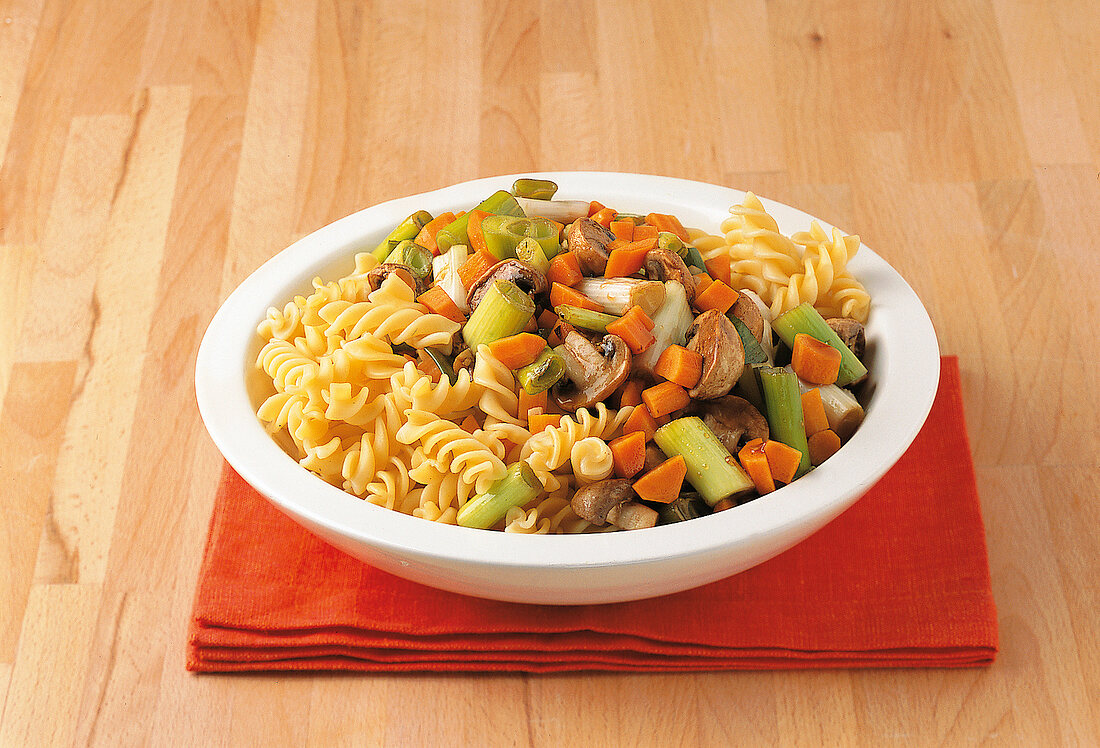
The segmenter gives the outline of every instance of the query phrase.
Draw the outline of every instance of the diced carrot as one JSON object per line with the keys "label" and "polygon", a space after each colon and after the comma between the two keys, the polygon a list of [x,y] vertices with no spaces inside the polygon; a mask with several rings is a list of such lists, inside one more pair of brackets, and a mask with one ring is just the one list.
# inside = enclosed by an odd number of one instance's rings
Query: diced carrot
{"label": "diced carrot", "polygon": [[635,407],[633,411],[624,422],[623,427],[624,433],[639,431],[645,434],[647,442],[653,439],[655,433],[659,426],[658,422],[654,418],[646,404],[642,403]]}
{"label": "diced carrot", "polygon": [[571,252],[563,252],[551,259],[549,268],[546,275],[547,279],[550,283],[557,283],[569,287],[577,285],[583,278],[577,255]]}
{"label": "diced carrot", "polygon": [[532,315],[528,320],[524,327],[522,328],[522,332],[529,333],[533,334],[538,332],[538,326],[537,321]]}
{"label": "diced carrot", "polygon": [[686,389],[672,382],[666,381],[644,390],[640,395],[652,415],[656,418],[667,415],[690,405],[691,399]]}
{"label": "diced carrot", "polygon": [[656,227],[648,224],[642,224],[634,227],[633,232],[633,241],[637,241],[651,238],[656,239],[659,232]]}
{"label": "diced carrot", "polygon": [[709,275],[716,280],[720,280],[729,285],[731,281],[731,259],[729,255],[724,252],[718,256],[705,261],[705,264]]}
{"label": "diced carrot", "polygon": [[650,213],[645,217],[645,222],[656,227],[658,231],[672,232],[685,243],[690,241],[689,235],[678,219],[674,216],[665,214]]}
{"label": "diced carrot", "polygon": [[731,308],[740,294],[721,280],[714,280],[700,293],[697,288],[694,302],[694,306],[701,311],[716,310],[724,314]]}
{"label": "diced carrot", "polygon": [[635,225],[633,221],[625,220],[613,220],[609,222],[609,228],[616,237],[627,242],[632,241],[633,235],[633,230]]}
{"label": "diced carrot", "polygon": [[466,323],[466,317],[446,292],[441,286],[433,286],[418,296],[416,301],[427,307],[431,312],[445,317],[460,324]]}
{"label": "diced carrot", "polygon": [[802,458],[802,453],[793,447],[773,439],[769,439],[763,443],[763,450],[767,456],[769,466],[774,480],[789,484],[794,478]]}
{"label": "diced carrot", "polygon": [[564,228],[565,228],[564,224],[563,224],[552,219],[546,219],[550,224],[556,227],[558,240],[560,242]]}
{"label": "diced carrot", "polygon": [[682,455],[675,455],[651,470],[633,483],[633,490],[644,500],[667,504],[675,500],[679,495],[687,470],[686,461]]}
{"label": "diced carrot", "polygon": [[829,428],[827,417],[820,394],[819,388],[815,387],[801,394],[801,399],[806,435],[809,436]]}
{"label": "diced carrot", "polygon": [[810,462],[815,466],[819,465],[835,453],[841,446],[841,441],[838,435],[830,429],[827,429],[817,432],[808,438]]}
{"label": "diced carrot", "polygon": [[551,285],[550,298],[551,306],[556,307],[563,304],[580,307],[589,310],[602,312],[603,308],[600,304],[570,287],[554,281]]}
{"label": "diced carrot", "polygon": [[469,241],[469,247],[473,252],[484,251],[488,252],[488,247],[485,241],[481,226],[482,220],[490,214],[486,211],[478,209],[474,209],[470,211],[467,228],[467,234]]}
{"label": "diced carrot", "polygon": [[552,348],[562,344],[569,332],[575,330],[573,326],[559,319],[556,324],[552,327],[547,339],[548,346]]}
{"label": "diced carrot", "polygon": [[703,359],[702,355],[679,345],[673,344],[664,350],[659,357],[654,367],[653,373],[690,390],[701,379]]}
{"label": "diced carrot", "polygon": [[641,380],[631,378],[625,381],[620,390],[619,408],[633,405],[637,405],[641,403],[641,392],[645,385]]}
{"label": "diced carrot", "polygon": [[422,227],[415,239],[415,243],[428,249],[435,255],[439,254],[439,250],[436,242],[436,236],[439,231],[446,226],[456,220],[456,215],[452,212],[446,212],[434,218]]}
{"label": "diced carrot", "polygon": [[480,425],[473,415],[469,415],[464,419],[460,425],[463,429],[471,433],[472,433],[480,429]]}
{"label": "diced carrot", "polygon": [[540,336],[525,331],[487,343],[490,351],[501,364],[514,371],[535,361],[538,356],[547,348],[546,340]]}
{"label": "diced carrot", "polygon": [[638,272],[643,266],[648,250],[644,249],[633,248],[633,243],[610,250],[604,274],[606,278],[617,277],[629,277]]}
{"label": "diced carrot", "polygon": [[460,279],[467,290],[471,287],[471,285],[487,271],[500,261],[490,253],[486,251],[478,251],[469,256],[465,262],[459,267],[458,271]]}
{"label": "diced carrot", "polygon": [[800,378],[810,383],[825,385],[834,383],[839,373],[841,361],[841,352],[826,343],[820,341],[805,333],[798,333],[795,338],[792,350],[791,367]]}
{"label": "diced carrot", "polygon": [[552,329],[557,323],[559,319],[553,311],[548,309],[544,309],[538,314],[537,321],[538,329],[547,330]]}
{"label": "diced carrot", "polygon": [[621,478],[629,478],[640,472],[644,467],[647,438],[643,431],[632,431],[611,441],[608,445],[612,453],[615,474]]}
{"label": "diced carrot", "polygon": [[742,447],[738,454],[738,459],[752,480],[758,492],[762,495],[775,490],[775,486],[771,471],[767,460],[767,456],[763,449],[763,439],[754,439]]}
{"label": "diced carrot", "polygon": [[633,354],[640,354],[649,348],[656,340],[652,331],[654,324],[647,314],[638,306],[633,306],[621,317],[607,325],[606,329],[607,333],[621,337]]}
{"label": "diced carrot", "polygon": [[529,394],[522,386],[518,390],[518,417],[522,419],[529,416],[529,414],[545,412],[548,402],[548,395],[546,390],[534,395]]}
{"label": "diced carrot", "polygon": [[602,225],[606,228],[609,228],[611,221],[617,213],[614,209],[608,208],[604,208],[589,216],[592,220]]}
{"label": "diced carrot", "polygon": [[695,281],[695,292],[697,296],[713,283],[715,281],[708,274],[704,273],[693,274],[693,278]]}
{"label": "diced carrot", "polygon": [[559,414],[547,413],[529,414],[528,421],[528,429],[533,434],[538,433],[549,427],[556,427],[560,422],[562,416]]}
{"label": "diced carrot", "polygon": [[590,202],[589,210],[587,215],[590,217],[602,210],[606,208],[603,204],[594,200]]}

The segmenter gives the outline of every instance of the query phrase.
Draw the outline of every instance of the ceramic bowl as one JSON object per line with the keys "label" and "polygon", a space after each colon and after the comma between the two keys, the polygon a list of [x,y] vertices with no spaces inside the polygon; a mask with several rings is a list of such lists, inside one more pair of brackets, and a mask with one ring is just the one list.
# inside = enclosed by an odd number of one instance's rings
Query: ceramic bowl
{"label": "ceramic bowl", "polygon": [[[624,173],[564,172],[505,176],[477,180],[372,206],[324,227],[294,243],[258,268],[228,297],[209,325],[197,357],[196,392],[201,415],[213,441],[232,467],[275,506],[329,543],[380,569],[420,583],[463,594],[508,601],[548,604],[595,604],[646,598],[685,590],[741,572],[788,549],[825,525],[858,500],[904,453],[927,417],[938,384],[939,358],[935,332],[923,305],[905,280],[872,250],[863,245],[848,267],[871,294],[872,308],[867,326],[869,379],[862,391],[866,420],[852,438],[822,466],[775,492],[732,509],[692,521],[628,532],[549,536],[509,534],[436,524],[373,505],[328,484],[304,469],[271,438],[255,414],[266,387],[254,363],[261,343],[255,330],[271,305],[281,308],[293,295],[310,293],[312,278],[334,279],[350,272],[353,253],[375,246],[399,221],[420,208],[435,214],[448,210],[467,209],[498,189],[508,189],[518,176],[536,176],[556,181],[559,199],[594,199],[625,212],[675,214],[686,224],[717,233],[730,207],[743,201],[744,193],[734,189],[680,179]],[[792,207],[761,199],[786,235],[809,228],[812,217]]]}

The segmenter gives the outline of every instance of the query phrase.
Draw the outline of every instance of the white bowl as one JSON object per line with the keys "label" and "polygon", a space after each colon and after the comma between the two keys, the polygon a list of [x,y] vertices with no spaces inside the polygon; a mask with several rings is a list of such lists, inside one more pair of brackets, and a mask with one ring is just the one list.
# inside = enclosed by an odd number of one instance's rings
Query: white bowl
{"label": "white bowl", "polygon": [[[350,272],[353,253],[376,245],[394,226],[418,208],[437,213],[471,207],[498,189],[508,189],[519,174],[477,180],[376,205],[330,224],[294,243],[251,274],[227,299],[210,324],[198,353],[195,388],[201,415],[213,440],[233,469],[278,508],[333,545],[374,566],[413,581],[472,596],[527,603],[590,604],[641,599],[680,591],[730,576],[769,559],[808,537],[848,508],[888,470],[906,450],[928,415],[938,384],[939,356],[934,328],[913,289],[882,259],[864,245],[849,266],[870,292],[873,307],[867,329],[870,377],[864,392],[866,420],[848,443],[822,466],[788,486],[736,508],[691,521],[636,531],[573,536],[516,535],[437,524],[372,505],[328,484],[299,466],[265,431],[255,413],[260,400],[262,374],[253,366],[260,344],[256,328],[270,306],[282,307],[292,296],[310,292],[314,276],[330,280]],[[672,178],[621,173],[563,172],[521,175],[552,179],[560,186],[558,197],[598,201],[622,211],[672,213],[686,224],[717,233],[730,207],[743,201],[744,193],[733,189]],[[807,229],[813,217],[786,205],[762,200],[785,234]]]}

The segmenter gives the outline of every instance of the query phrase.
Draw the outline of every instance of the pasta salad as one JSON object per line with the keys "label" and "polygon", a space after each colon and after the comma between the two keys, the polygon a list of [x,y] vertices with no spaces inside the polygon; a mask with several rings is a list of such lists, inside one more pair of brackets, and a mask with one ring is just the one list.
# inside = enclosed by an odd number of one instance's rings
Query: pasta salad
{"label": "pasta salad", "polygon": [[870,298],[847,268],[860,240],[812,223],[808,230],[786,237],[753,193],[731,209],[718,234],[685,227],[675,215],[625,213],[593,201],[555,199],[557,184],[522,178],[464,211],[411,214],[373,250],[356,253],[350,273],[333,280],[314,279],[312,292],[270,310],[257,329],[263,343],[256,363],[272,383],[257,415],[306,470],[370,503],[432,521],[518,533],[571,533],[641,528],[693,519],[752,500],[800,477],[833,455],[860,424],[864,413],[852,390],[868,373],[861,360]]}

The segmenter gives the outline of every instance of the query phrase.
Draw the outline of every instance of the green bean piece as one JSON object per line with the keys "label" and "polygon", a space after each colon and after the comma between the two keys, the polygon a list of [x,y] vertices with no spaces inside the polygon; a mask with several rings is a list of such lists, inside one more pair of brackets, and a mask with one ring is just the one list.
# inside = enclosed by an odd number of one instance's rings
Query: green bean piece
{"label": "green bean piece", "polygon": [[520,368],[516,373],[517,380],[527,393],[531,395],[536,395],[548,389],[559,381],[565,375],[565,365],[563,357],[547,347],[533,363]]}
{"label": "green bean piece", "polygon": [[406,239],[398,243],[384,261],[386,263],[399,263],[408,266],[417,277],[424,279],[430,274],[432,265],[432,253],[427,249],[417,244],[413,240]]}
{"label": "green bean piece", "polygon": [[734,497],[754,490],[755,485],[738,461],[721,443],[710,429],[695,415],[674,420],[656,430],[654,441],[667,456],[683,455],[687,468],[686,478],[711,508],[723,499]]}
{"label": "green bean piece", "polygon": [[[469,245],[468,228],[470,212],[468,211],[451,223],[441,229],[436,235],[436,243],[441,253],[445,252],[452,246],[459,244]],[[525,216],[524,211],[509,192],[501,190],[494,193],[479,204],[474,208],[495,215]]]}
{"label": "green bean piece", "polygon": [[462,329],[462,335],[468,346],[476,352],[478,346],[521,332],[534,314],[535,306],[531,298],[511,281],[499,279],[493,283],[472,313]]}
{"label": "green bean piece", "polygon": [[840,370],[835,384],[843,387],[861,380],[867,375],[867,369],[832,329],[817,310],[809,302],[804,302],[797,307],[779,316],[773,321],[772,326],[787,346],[793,350],[796,334],[803,333],[829,345],[841,353],[841,361]]}
{"label": "green bean piece", "polygon": [[770,430],[770,437],[798,450],[802,456],[795,474],[796,478],[806,473],[811,467],[798,379],[794,372],[778,367],[762,367],[759,372],[760,382],[765,404],[765,414]]}
{"label": "green bean piece", "polygon": [[524,218],[500,215],[492,215],[483,219],[481,224],[482,234],[488,251],[500,261],[516,257],[516,248],[524,238],[532,238],[538,243],[548,257],[556,255],[559,241],[557,225],[545,218]]}
{"label": "green bean piece", "polygon": [[525,505],[536,497],[543,489],[542,483],[526,461],[518,461],[509,467],[505,476],[493,483],[487,492],[478,496],[467,502],[457,513],[457,525],[464,527],[482,529],[489,529],[502,519],[510,508]]}
{"label": "green bean piece", "polygon": [[574,306],[562,304],[554,308],[555,313],[565,322],[575,327],[598,332],[606,332],[607,325],[620,318],[619,317]]}
{"label": "green bean piece", "polygon": [[415,238],[422,228],[434,218],[428,211],[421,210],[412,214],[390,232],[388,236],[371,252],[380,262],[385,260],[400,241]]}
{"label": "green bean piece", "polygon": [[550,261],[541,245],[531,237],[526,237],[519,242],[516,248],[516,257],[520,260],[544,274],[549,270],[550,265]]}
{"label": "green bean piece", "polygon": [[511,193],[516,197],[532,199],[551,200],[558,188],[558,185],[552,181],[538,179],[522,178],[516,180],[512,187]]}

